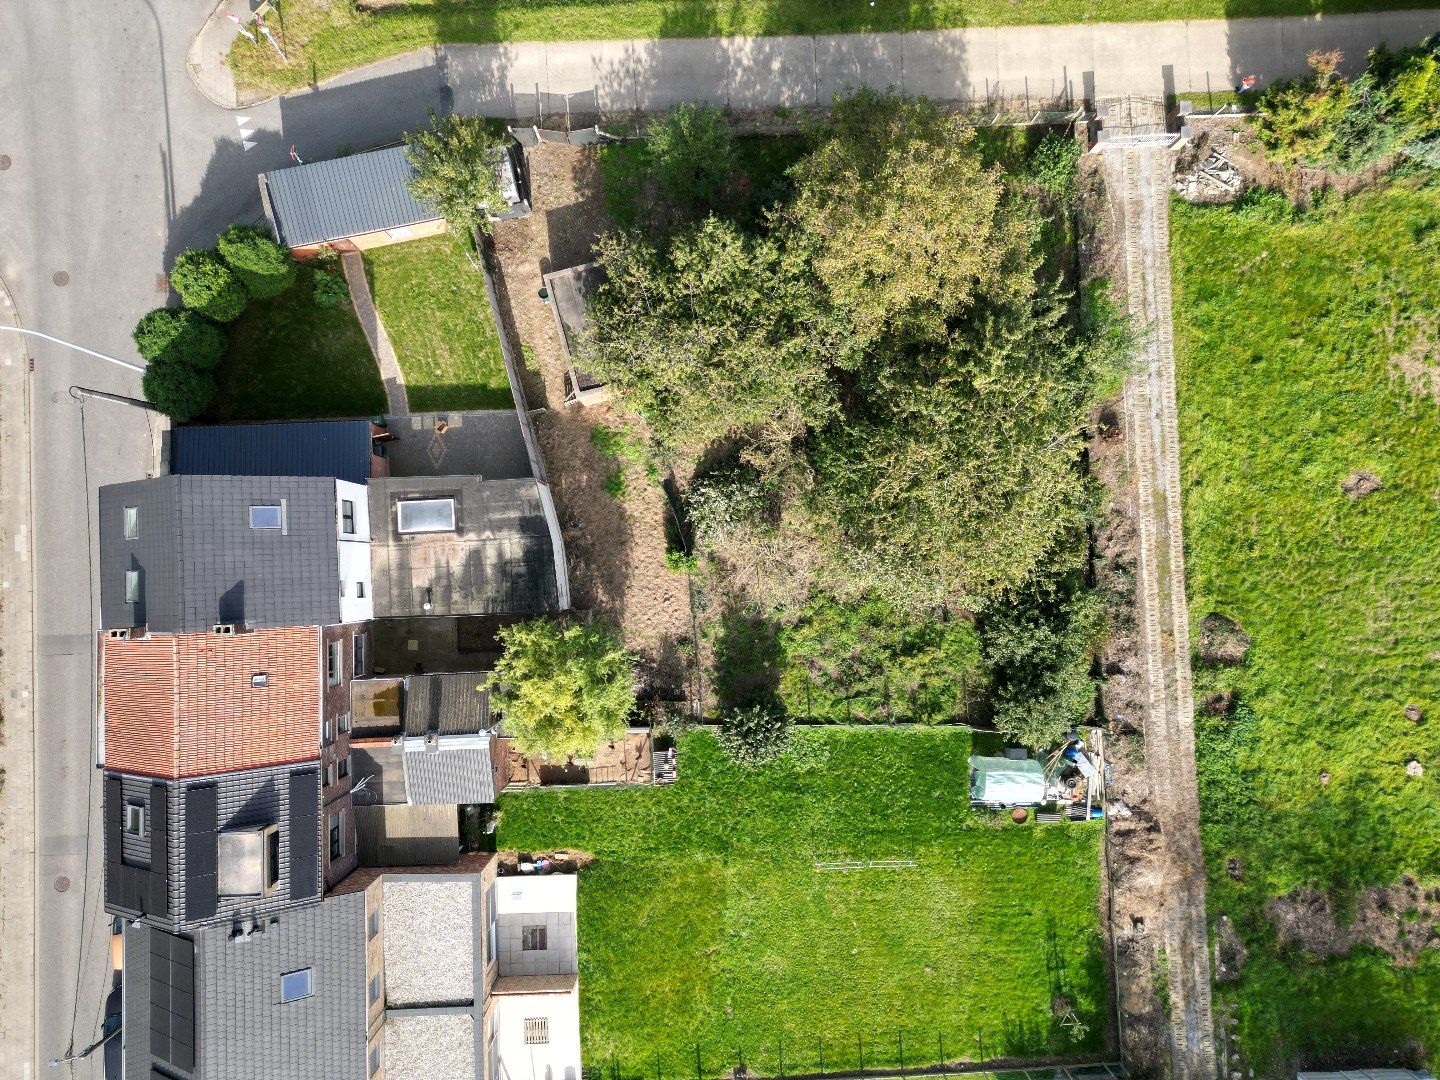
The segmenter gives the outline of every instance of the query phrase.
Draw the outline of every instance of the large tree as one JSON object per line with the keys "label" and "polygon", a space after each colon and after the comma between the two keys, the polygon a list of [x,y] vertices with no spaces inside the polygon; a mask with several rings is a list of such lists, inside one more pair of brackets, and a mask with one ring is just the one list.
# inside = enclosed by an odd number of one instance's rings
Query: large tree
{"label": "large tree", "polygon": [[738,433],[761,433],[764,440],[786,440],[830,416],[836,407],[836,389],[829,371],[846,350],[843,323],[823,307],[801,253],[775,236],[754,238],[732,223],[712,218],[678,234],[663,248],[639,236],[620,234],[601,239],[600,256],[609,278],[590,307],[589,325],[580,350],[580,366],[607,379],[646,420],[655,440],[665,449],[698,448]]}
{"label": "large tree", "polygon": [[909,336],[943,337],[946,321],[966,309],[978,295],[1029,286],[1028,257],[1032,242],[1028,219],[1012,211],[998,168],[985,166],[968,123],[923,100],[865,89],[836,102],[820,145],[793,168],[797,196],[785,214],[813,247],[813,266],[834,304],[849,315],[860,338],[867,341],[898,330]]}
{"label": "large tree", "polygon": [[609,630],[599,624],[538,619],[513,625],[500,632],[504,652],[491,676],[492,702],[502,716],[502,729],[523,754],[539,754],[549,760],[590,760],[602,740],[622,735],[635,702],[633,659]]}
{"label": "large tree", "polygon": [[473,227],[489,232],[488,212],[500,213],[507,207],[500,190],[497,167],[504,150],[503,138],[493,134],[484,117],[455,114],[441,117],[431,110],[431,130],[405,134],[406,156],[416,171],[408,187],[416,198],[430,203],[458,236],[469,236]]}

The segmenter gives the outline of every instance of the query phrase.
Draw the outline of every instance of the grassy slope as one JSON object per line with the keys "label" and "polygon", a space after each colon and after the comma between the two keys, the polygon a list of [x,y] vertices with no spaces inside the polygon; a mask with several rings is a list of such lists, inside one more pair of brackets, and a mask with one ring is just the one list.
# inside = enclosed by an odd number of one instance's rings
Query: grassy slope
{"label": "grassy slope", "polygon": [[376,305],[402,368],[411,407],[417,411],[456,409],[510,408],[513,402],[496,332],[486,298],[482,274],[469,262],[459,240],[448,234],[366,251],[364,257]]}
{"label": "grassy slope", "polygon": [[295,286],[280,296],[253,303],[230,330],[230,346],[216,373],[219,392],[205,419],[216,421],[264,420],[368,416],[385,411],[385,394],[375,362],[348,301],[327,309],[313,304],[312,265],[302,265]]}
{"label": "grassy slope", "polygon": [[1391,4],[1372,0],[1114,0],[1039,0],[1027,4],[1004,0],[877,0],[873,7],[861,0],[736,0],[723,4],[705,0],[475,0],[460,5],[440,0],[415,0],[388,10],[359,14],[343,0],[286,0],[284,20],[272,19],[291,61],[283,66],[265,41],[253,45],[240,38],[230,58],[242,87],[289,90],[389,56],[440,43],[712,36],[735,34],[775,34],[910,30],[960,27],[1286,15],[1434,6],[1439,0],[1397,0]]}
{"label": "grassy slope", "polygon": [[[798,751],[784,763],[749,772],[729,765],[709,733],[694,733],[681,744],[679,780],[672,788],[530,792],[502,797],[501,847],[527,849],[567,846],[595,852],[598,860],[581,874],[580,912],[583,1032],[587,1060],[598,1065],[614,1054],[624,1075],[693,1076],[697,1044],[707,1076],[734,1064],[737,1052],[762,1073],[779,1073],[782,1039],[786,1071],[817,1067],[822,1048],[827,1068],[858,1064],[860,1036],[868,1064],[897,1063],[903,1038],[907,1064],[936,1060],[942,1035],[949,1057],[1099,1046],[1106,991],[1097,925],[1098,831],[1085,827],[994,827],[969,811],[965,788],[969,735],[958,729],[797,731]],[[814,871],[812,853],[867,858],[913,857],[915,869],[840,873]],[[1057,978],[1091,1028],[1079,1045],[1051,1021],[1051,992]]]}
{"label": "grassy slope", "polygon": [[[1440,188],[1382,192],[1291,225],[1248,220],[1231,211],[1176,206],[1173,227],[1186,525],[1192,609],[1197,620],[1214,610],[1236,617],[1255,641],[1245,670],[1202,673],[1200,690],[1227,685],[1241,691],[1255,718],[1232,726],[1200,717],[1202,807],[1215,913],[1230,912],[1256,952],[1237,991],[1243,1036],[1257,1065],[1289,1055],[1374,1054],[1417,1037],[1427,1045],[1432,1066],[1440,1056],[1440,956],[1433,949],[1415,970],[1397,970],[1379,953],[1323,963],[1277,949],[1262,910],[1265,899],[1301,884],[1332,888],[1342,897],[1362,884],[1394,882],[1403,871],[1434,879],[1440,872],[1440,761],[1433,725],[1440,720],[1440,668],[1433,659],[1440,635],[1440,517],[1435,509],[1440,468],[1436,402],[1410,395],[1390,370],[1386,330],[1396,326],[1402,345],[1417,340],[1416,318],[1440,307]],[[1369,468],[1385,483],[1382,491],[1354,504],[1340,492],[1339,483],[1354,469]],[[1432,719],[1420,728],[1402,715],[1406,703],[1420,704]],[[1245,862],[1245,881],[1236,883],[1223,869],[1232,854]],[[1424,778],[1407,777],[1402,765],[1412,752],[1425,762]],[[1430,362],[1437,360],[1434,322],[1430,323]]]}

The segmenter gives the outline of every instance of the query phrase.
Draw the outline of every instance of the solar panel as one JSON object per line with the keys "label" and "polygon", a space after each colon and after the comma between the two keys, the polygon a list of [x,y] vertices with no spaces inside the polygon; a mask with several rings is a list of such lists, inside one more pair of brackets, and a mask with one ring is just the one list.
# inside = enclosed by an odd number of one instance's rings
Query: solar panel
{"label": "solar panel", "polygon": [[194,920],[214,917],[218,907],[218,877],[217,786],[212,784],[187,788],[185,794],[185,914],[188,919]]}
{"label": "solar panel", "polygon": [[289,876],[290,898],[296,900],[313,897],[319,894],[319,866],[320,844],[319,819],[319,778],[317,769],[309,769],[289,774]]}

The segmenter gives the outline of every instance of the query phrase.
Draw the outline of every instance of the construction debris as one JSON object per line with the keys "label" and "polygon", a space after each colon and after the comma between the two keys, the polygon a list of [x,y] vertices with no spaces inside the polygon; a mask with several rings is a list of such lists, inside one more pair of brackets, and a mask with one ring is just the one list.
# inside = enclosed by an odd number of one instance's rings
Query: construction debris
{"label": "construction debris", "polygon": [[1187,169],[1178,169],[1174,182],[1174,191],[1190,202],[1210,204],[1232,202],[1242,194],[1245,186],[1242,174],[1217,146],[1211,144],[1207,153]]}

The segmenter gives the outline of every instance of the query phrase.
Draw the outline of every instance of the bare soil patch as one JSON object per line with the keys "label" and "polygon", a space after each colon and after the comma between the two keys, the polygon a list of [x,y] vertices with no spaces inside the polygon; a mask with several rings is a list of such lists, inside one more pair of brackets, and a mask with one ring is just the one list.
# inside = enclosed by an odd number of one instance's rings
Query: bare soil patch
{"label": "bare soil patch", "polygon": [[[1247,119],[1232,117],[1211,119],[1192,119],[1188,122],[1197,133],[1194,150],[1195,159],[1203,159],[1212,145],[1218,146],[1227,158],[1241,173],[1247,186],[1258,186],[1283,192],[1298,206],[1308,209],[1329,192],[1345,198],[1378,187],[1393,170],[1395,158],[1387,158],[1360,173],[1344,174],[1325,169],[1281,163],[1271,160]],[[1188,154],[1181,161],[1191,160]]]}
{"label": "bare soil patch", "polygon": [[1349,475],[1341,484],[1342,491],[1353,501],[1357,501],[1381,489],[1383,485],[1380,479],[1368,470],[1357,470]]}
{"label": "bare soil patch", "polygon": [[1413,965],[1424,950],[1440,948],[1440,886],[1424,886],[1408,875],[1398,885],[1366,888],[1357,895],[1352,918],[1343,919],[1330,895],[1323,891],[1301,888],[1269,901],[1267,912],[1283,943],[1297,945],[1322,958],[1348,955],[1356,946],[1368,945],[1385,951],[1401,965]]}
{"label": "bare soil patch", "polygon": [[621,502],[604,488],[616,464],[592,446],[591,431],[598,424],[619,424],[615,411],[606,406],[587,408],[565,404],[565,357],[551,310],[539,297],[543,274],[589,260],[596,237],[607,227],[601,199],[598,163],[594,149],[543,143],[527,152],[534,214],[522,219],[497,223],[494,230],[502,311],[523,348],[525,389],[536,418],[537,434],[563,531],[575,608],[594,612],[619,628],[626,643],[642,656],[648,689],[663,693],[684,684],[691,631],[688,580],[665,567],[666,496],[658,485],[634,475]]}
{"label": "bare soil patch", "polygon": [[1251,639],[1234,620],[1220,613],[1212,612],[1201,621],[1198,645],[1198,654],[1203,663],[1230,666],[1242,664],[1251,645]]}

